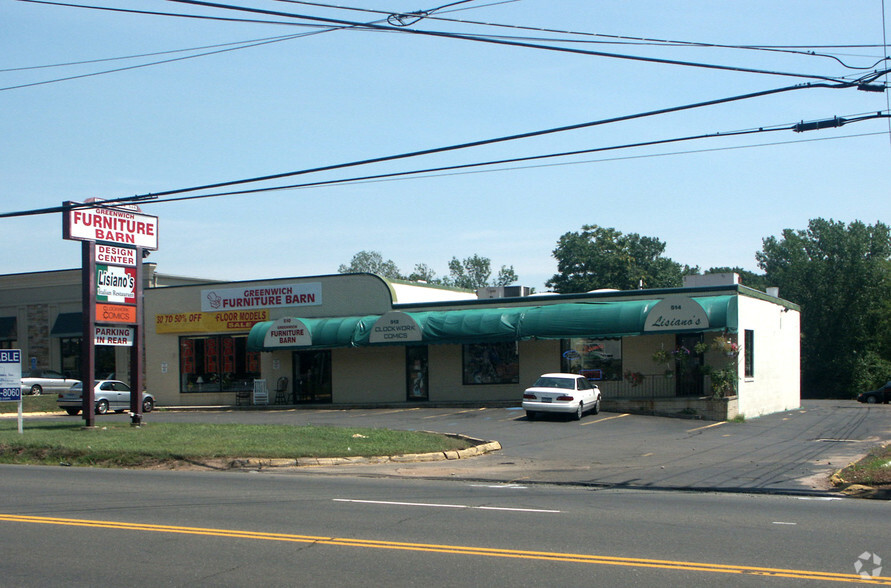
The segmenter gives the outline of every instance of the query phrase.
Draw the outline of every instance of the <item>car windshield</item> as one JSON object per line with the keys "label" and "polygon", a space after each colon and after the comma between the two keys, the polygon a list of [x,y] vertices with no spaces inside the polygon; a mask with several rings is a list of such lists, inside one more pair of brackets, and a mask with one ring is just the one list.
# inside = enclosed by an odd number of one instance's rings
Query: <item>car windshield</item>
{"label": "car windshield", "polygon": [[566,389],[574,389],[574,379],[557,377],[541,377],[535,382],[535,387]]}

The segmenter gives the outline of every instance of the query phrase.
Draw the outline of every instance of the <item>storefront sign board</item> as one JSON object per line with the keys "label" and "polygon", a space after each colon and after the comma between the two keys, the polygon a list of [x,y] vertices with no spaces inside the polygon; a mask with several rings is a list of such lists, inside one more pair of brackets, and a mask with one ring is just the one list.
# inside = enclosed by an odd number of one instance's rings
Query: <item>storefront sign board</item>
{"label": "storefront sign board", "polygon": [[701,305],[691,298],[684,296],[671,296],[659,301],[647,314],[644,327],[644,332],[670,332],[709,329],[709,319]]}
{"label": "storefront sign board", "polygon": [[118,208],[94,207],[92,208],[74,208],[67,210],[63,220],[63,238],[73,240],[90,241],[156,250],[158,246],[158,218]]}
{"label": "storefront sign board", "polygon": [[94,345],[119,346],[124,346],[129,347],[133,345],[135,338],[135,329],[131,327],[123,327],[96,325],[94,327]]}
{"label": "storefront sign board", "polygon": [[270,320],[269,313],[267,309],[207,313],[203,312],[164,314],[158,314],[155,318],[155,332],[161,334],[178,333],[206,333],[236,331],[247,331],[256,323]]}
{"label": "storefront sign board", "polygon": [[369,343],[397,343],[418,342],[422,340],[422,330],[414,319],[409,315],[403,312],[396,311],[392,311],[385,314],[378,319],[373,326],[369,338]]}
{"label": "storefront sign board", "polygon": [[136,268],[97,264],[95,267],[96,271],[96,301],[126,304],[136,304]]}
{"label": "storefront sign board", "polygon": [[108,304],[96,303],[96,323],[111,323],[138,324],[137,317],[137,310],[136,306],[128,306],[116,304]]}
{"label": "storefront sign board", "polygon": [[270,286],[256,286],[236,288],[207,289],[201,291],[201,310],[206,312],[302,306],[313,306],[322,304],[322,286],[320,282],[312,282]]}
{"label": "storefront sign board", "polygon": [[96,244],[95,257],[94,261],[98,264],[102,264],[133,267],[136,267],[136,249],[102,244]]}
{"label": "storefront sign board", "polygon": [[310,329],[300,319],[288,317],[276,320],[269,328],[264,339],[264,348],[277,347],[312,346],[312,338]]}

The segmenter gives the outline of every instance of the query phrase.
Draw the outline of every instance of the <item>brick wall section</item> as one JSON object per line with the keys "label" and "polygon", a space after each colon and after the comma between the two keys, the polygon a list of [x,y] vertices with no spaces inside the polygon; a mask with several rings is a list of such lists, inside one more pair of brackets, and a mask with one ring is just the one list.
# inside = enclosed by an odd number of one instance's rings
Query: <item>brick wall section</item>
{"label": "brick wall section", "polygon": [[30,365],[30,357],[36,357],[37,361],[37,367],[46,368],[50,368],[50,340],[49,307],[45,304],[27,305],[29,354],[26,365]]}

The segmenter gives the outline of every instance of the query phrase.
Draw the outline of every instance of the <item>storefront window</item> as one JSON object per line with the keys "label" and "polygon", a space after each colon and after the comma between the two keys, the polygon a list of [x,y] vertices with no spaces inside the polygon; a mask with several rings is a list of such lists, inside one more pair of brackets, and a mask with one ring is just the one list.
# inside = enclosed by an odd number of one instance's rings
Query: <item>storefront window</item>
{"label": "storefront window", "polygon": [[[61,364],[61,372],[68,378],[81,379],[82,337],[59,337]],[[99,379],[118,379],[116,369],[115,346],[96,345],[94,351],[94,378]]]}
{"label": "storefront window", "polygon": [[744,330],[744,378],[754,378],[754,330]]}
{"label": "storefront window", "polygon": [[214,335],[198,337],[181,337],[180,342],[180,366],[181,392],[228,392],[252,389],[254,379],[260,376],[260,363],[259,352],[247,352],[247,336]]}
{"label": "storefront window", "polygon": [[407,373],[406,377],[407,389],[407,401],[428,400],[428,346],[408,346],[406,349],[406,361]]}
{"label": "storefront window", "polygon": [[568,340],[563,340],[561,370],[566,373],[577,373],[592,381],[618,381],[623,379],[622,362],[622,339],[573,338]]}
{"label": "storefront window", "polygon": [[503,343],[468,344],[463,346],[463,385],[510,384],[519,382],[519,360],[516,342],[505,342]]}

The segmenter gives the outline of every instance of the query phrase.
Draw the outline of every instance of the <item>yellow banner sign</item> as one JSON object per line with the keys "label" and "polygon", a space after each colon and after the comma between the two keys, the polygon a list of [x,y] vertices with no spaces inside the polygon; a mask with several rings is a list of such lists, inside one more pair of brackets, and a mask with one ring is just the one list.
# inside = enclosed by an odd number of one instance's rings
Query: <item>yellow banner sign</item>
{"label": "yellow banner sign", "polygon": [[230,311],[209,313],[205,312],[198,312],[167,314],[160,314],[156,316],[156,332],[160,334],[170,333],[205,332],[248,331],[256,323],[269,320],[269,312],[266,308],[259,310],[252,310]]}

